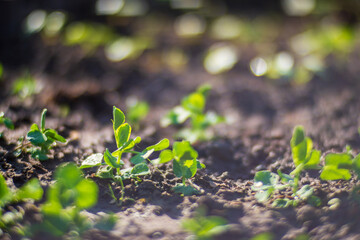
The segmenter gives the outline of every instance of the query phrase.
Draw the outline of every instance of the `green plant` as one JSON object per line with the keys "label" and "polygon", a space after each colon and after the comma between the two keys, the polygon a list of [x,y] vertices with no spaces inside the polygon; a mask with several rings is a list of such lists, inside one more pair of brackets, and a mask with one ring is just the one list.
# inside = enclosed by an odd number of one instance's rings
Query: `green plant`
{"label": "green plant", "polygon": [[251,188],[257,192],[255,196],[259,202],[265,202],[272,196],[275,191],[281,191],[291,187],[293,193],[290,198],[285,198],[277,199],[273,202],[273,206],[278,207],[296,206],[302,201],[306,201],[311,204],[317,206],[321,204],[320,199],[313,195],[314,189],[308,185],[304,185],[300,190],[299,188],[300,174],[307,169],[320,169],[319,162],[320,162],[321,152],[317,150],[313,150],[313,144],[311,139],[305,136],[305,132],[302,126],[296,126],[294,129],[292,138],[290,142],[292,153],[293,161],[296,168],[289,174],[291,175],[283,174],[279,169],[277,174],[267,171],[261,171],[256,173],[254,179],[254,184]]}
{"label": "green plant", "polygon": [[32,157],[41,160],[47,160],[48,158],[47,154],[52,147],[56,142],[66,143],[66,139],[57,133],[57,131],[53,129],[49,128],[45,128],[45,124],[46,116],[47,109],[43,109],[41,116],[40,129],[38,125],[34,123],[30,128],[29,132],[27,134],[27,138],[34,147],[28,149],[31,153]]}
{"label": "green plant", "polygon": [[[23,230],[23,234],[29,237],[33,236],[39,232],[48,234],[59,237],[67,237],[71,239],[81,239],[81,235],[87,230],[100,223],[95,223],[89,220],[85,215],[81,214],[81,211],[90,208],[96,204],[98,199],[98,188],[95,182],[91,180],[83,178],[81,170],[73,163],[65,164],[58,167],[55,172],[55,183],[48,188],[46,202],[41,207],[42,221],[39,223],[32,224]],[[114,220],[108,219],[107,220],[110,224]]]}
{"label": "green plant", "polygon": [[40,90],[40,89],[36,81],[29,73],[25,73],[20,77],[15,80],[12,86],[12,94],[16,95],[22,99],[24,99],[38,93]]}
{"label": "green plant", "polygon": [[[4,124],[6,128],[11,129],[9,130],[13,130],[14,129],[14,125],[12,121],[10,121],[12,120],[4,116],[4,112],[0,112],[0,124]],[[3,134],[1,131],[0,133],[0,138],[4,137],[3,136]]]}
{"label": "green plant", "polygon": [[[127,123],[125,123],[125,116],[122,111],[114,106],[113,109],[113,127],[117,148],[112,154],[107,148],[103,154],[99,153],[93,154],[86,158],[82,163],[80,168],[99,167],[95,176],[102,178],[109,178],[120,184],[122,189],[121,194],[120,201],[124,200],[124,187],[123,180],[132,178],[136,179],[140,176],[149,174],[150,172],[147,161],[152,162],[148,159],[153,152],[160,151],[169,147],[169,139],[164,139],[154,145],[149,146],[142,151],[141,152],[132,150],[136,144],[140,143],[141,139],[140,136],[130,140],[131,130],[131,126]],[[124,163],[121,157],[127,153],[132,154],[130,161],[135,166],[122,169]]]}
{"label": "green plant", "polygon": [[206,102],[206,98],[212,86],[206,85],[202,85],[193,93],[183,98],[181,102],[181,105],[177,106],[167,113],[165,117],[161,121],[161,126],[166,127],[170,125],[179,125],[184,123],[188,119],[190,119],[190,127],[181,129],[175,136],[175,137],[187,140],[193,143],[200,140],[201,141],[208,140],[213,137],[213,132],[208,128],[219,123],[224,122],[224,117],[222,117],[213,112],[208,112],[204,113]]}
{"label": "green plant", "polygon": [[6,207],[7,205],[23,201],[29,201],[40,200],[43,195],[43,190],[38,180],[39,179],[32,179],[25,184],[20,188],[13,191],[9,189],[3,176],[0,173],[0,237],[4,231],[9,232],[14,230],[15,232],[14,225],[18,225],[20,228],[20,222],[23,218],[24,214],[24,210],[21,208],[16,209],[12,207],[10,211],[6,211]]}
{"label": "green plant", "polygon": [[205,212],[205,208],[201,207],[199,207],[196,211],[193,218],[185,219],[182,223],[182,227],[186,230],[194,235],[194,239],[199,240],[209,240],[213,239],[213,237],[223,232],[228,228],[227,223],[227,222],[224,218],[217,216],[206,216]]}
{"label": "green plant", "polygon": [[176,185],[173,189],[176,193],[181,193],[184,195],[190,195],[197,194],[200,192],[191,185],[186,185],[186,180],[189,179],[195,175],[198,169],[205,168],[205,165],[201,163],[197,160],[198,154],[196,150],[191,146],[190,142],[186,141],[176,142],[173,145],[173,150],[165,150],[162,152],[157,160],[152,162],[156,164],[168,162],[172,160],[173,166],[173,171],[176,176],[182,179],[182,183]]}
{"label": "green plant", "polygon": [[137,99],[133,98],[127,100],[127,117],[129,122],[133,127],[134,125],[134,129],[139,129],[140,125],[140,123],[147,115],[149,111],[149,105],[147,102],[143,101],[138,101]]}

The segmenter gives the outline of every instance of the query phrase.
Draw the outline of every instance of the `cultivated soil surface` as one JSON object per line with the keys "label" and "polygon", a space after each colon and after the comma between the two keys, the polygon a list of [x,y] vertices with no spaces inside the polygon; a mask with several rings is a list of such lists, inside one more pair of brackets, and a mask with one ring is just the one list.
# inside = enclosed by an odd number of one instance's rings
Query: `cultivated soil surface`
{"label": "cultivated soil surface", "polygon": [[[60,44],[45,45],[38,35],[31,39],[32,60],[28,62],[28,69],[44,86],[39,94],[23,100],[11,95],[10,90],[13,80],[19,75],[20,67],[10,67],[0,84],[0,109],[15,123],[15,131],[7,130],[1,126],[4,136],[0,141],[0,169],[9,186],[19,187],[32,178],[38,178],[45,188],[51,184],[54,168],[65,162],[74,162],[78,164],[92,153],[102,152],[107,148],[115,150],[115,142],[112,131],[112,105],[126,110],[125,100],[130,96],[135,96],[150,103],[151,111],[139,130],[133,133],[142,137],[143,142],[136,148],[140,149],[147,144],[153,144],[166,136],[172,141],[176,129],[171,127],[164,129],[159,126],[160,118],[170,109],[179,103],[182,97],[196,89],[201,83],[210,83],[213,87],[208,99],[207,108],[226,116],[231,120],[229,124],[222,124],[215,127],[216,136],[214,140],[195,144],[194,148],[199,152],[199,160],[206,165],[206,169],[200,170],[192,180],[201,189],[202,195],[183,197],[172,192],[171,188],[181,181],[173,175],[171,165],[166,164],[159,167],[163,175],[153,168],[151,175],[143,177],[141,182],[125,181],[125,195],[128,199],[120,206],[113,203],[108,191],[108,181],[92,178],[95,169],[84,170],[85,176],[94,179],[99,187],[99,203],[88,212],[90,217],[101,212],[113,212],[120,217],[114,230],[110,232],[93,231],[85,235],[84,239],[180,239],[184,239],[190,235],[181,228],[181,220],[191,216],[200,205],[205,206],[209,215],[221,216],[229,222],[230,229],[215,239],[249,239],[259,233],[268,232],[273,234],[275,239],[293,239],[305,232],[312,239],[360,239],[360,205],[349,198],[350,192],[357,180],[345,181],[321,181],[317,170],[303,172],[301,184],[310,184],[315,190],[315,195],[322,199],[321,207],[313,207],[304,203],[294,208],[279,209],[271,207],[271,201],[263,204],[257,202],[251,189],[255,172],[262,170],[269,170],[274,172],[278,169],[285,173],[290,173],[294,167],[291,156],[290,141],[293,127],[300,124],[304,126],[308,135],[313,139],[315,147],[324,153],[345,151],[346,145],[350,145],[356,155],[360,150],[360,137],[357,130],[360,125],[360,82],[353,67],[343,69],[330,62],[324,77],[312,79],[307,85],[297,86],[290,84],[277,85],[265,78],[255,78],[247,68],[248,60],[245,56],[233,70],[219,76],[213,76],[206,73],[201,64],[201,56],[195,51],[187,69],[179,73],[174,73],[158,66],[156,61],[150,62],[151,51],[145,53],[139,59],[116,63],[108,62],[100,50],[89,56],[83,53],[80,47],[65,47]],[[12,152],[17,145],[17,139],[25,135],[33,122],[39,123],[41,109],[48,108],[47,126],[54,128],[69,141],[66,145],[59,145],[52,150],[50,159],[46,161],[33,160],[28,153],[15,158]],[[329,209],[328,201],[335,197],[342,201],[336,209]],[[71,112],[66,116],[62,115],[62,106],[69,106]],[[290,191],[275,195],[274,199],[290,196]],[[38,236],[39,239],[50,239],[50,236]],[[115,194],[119,195],[121,189],[116,189]]]}

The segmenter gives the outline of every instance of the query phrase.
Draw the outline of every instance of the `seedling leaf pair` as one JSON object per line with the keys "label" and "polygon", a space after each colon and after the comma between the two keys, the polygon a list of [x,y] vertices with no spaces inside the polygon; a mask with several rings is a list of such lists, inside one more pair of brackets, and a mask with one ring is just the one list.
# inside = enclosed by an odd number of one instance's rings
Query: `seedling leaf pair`
{"label": "seedling leaf pair", "polygon": [[38,125],[34,123],[30,128],[30,130],[27,134],[27,138],[31,143],[33,145],[37,147],[40,147],[40,149],[36,148],[30,149],[31,152],[33,157],[38,159],[41,160],[46,160],[48,159],[47,155],[49,151],[49,150],[55,142],[57,142],[66,143],[66,139],[57,133],[54,129],[46,128],[45,127],[45,121],[47,109],[43,109],[41,116],[41,120],[40,129]]}
{"label": "seedling leaf pair", "polygon": [[340,180],[338,179],[349,180],[351,177],[351,172],[349,171],[353,170],[358,176],[359,178],[360,174],[360,154],[358,155],[354,158],[353,157],[350,153],[330,153],[325,156],[325,165],[320,176],[321,179],[326,180]]}

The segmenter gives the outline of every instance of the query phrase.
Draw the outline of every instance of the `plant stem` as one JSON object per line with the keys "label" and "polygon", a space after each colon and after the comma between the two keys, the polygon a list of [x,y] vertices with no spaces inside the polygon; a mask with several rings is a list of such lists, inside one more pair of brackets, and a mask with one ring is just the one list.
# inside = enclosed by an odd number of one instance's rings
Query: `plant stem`
{"label": "plant stem", "polygon": [[124,191],[124,186],[123,182],[121,178],[119,178],[121,186],[121,196],[119,200],[122,202],[123,201],[125,192]]}
{"label": "plant stem", "polygon": [[184,177],[182,177],[182,181],[183,185],[186,185],[186,181],[185,183],[186,178]]}

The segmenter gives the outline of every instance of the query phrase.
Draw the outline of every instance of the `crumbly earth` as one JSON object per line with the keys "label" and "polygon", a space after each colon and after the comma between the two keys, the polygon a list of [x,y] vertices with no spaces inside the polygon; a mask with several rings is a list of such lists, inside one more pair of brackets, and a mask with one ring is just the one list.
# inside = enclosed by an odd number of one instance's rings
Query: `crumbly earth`
{"label": "crumbly earth", "polygon": [[[152,168],[151,175],[143,177],[141,182],[125,181],[125,195],[128,199],[121,206],[111,203],[107,181],[92,178],[93,169],[85,170],[85,175],[97,182],[100,190],[98,204],[87,213],[90,217],[103,212],[112,212],[120,217],[114,230],[110,232],[91,231],[85,235],[84,239],[118,239],[131,240],[144,239],[181,240],[190,235],[181,228],[181,221],[191,216],[199,206],[205,206],[209,215],[223,216],[230,225],[229,230],[215,239],[249,239],[257,234],[267,232],[272,233],[275,239],[294,239],[304,233],[313,239],[360,239],[360,205],[350,198],[350,192],[358,181],[320,181],[318,171],[303,172],[301,184],[309,184],[315,188],[315,195],[321,197],[322,203],[319,208],[304,204],[293,208],[279,209],[271,207],[271,201],[263,204],[257,202],[251,189],[255,172],[262,170],[289,172],[294,168],[289,143],[294,125],[302,124],[313,141],[315,146],[324,153],[345,151],[345,145],[350,145],[356,155],[360,150],[360,137],[357,130],[360,125],[360,82],[354,74],[335,67],[326,70],[327,78],[316,78],[303,87],[289,84],[277,85],[265,79],[253,77],[242,65],[219,77],[208,75],[198,63],[191,64],[188,70],[178,74],[144,67],[145,62],[130,60],[123,64],[109,63],[99,50],[92,56],[85,56],[79,47],[64,47],[59,44],[44,46],[39,39],[33,39],[36,55],[28,66],[42,82],[44,87],[40,93],[23,101],[9,94],[12,81],[17,74],[17,68],[10,69],[5,76],[5,81],[0,82],[0,107],[15,124],[15,131],[10,131],[1,127],[5,137],[0,140],[0,169],[8,184],[13,187],[19,187],[32,178],[38,178],[45,188],[51,184],[54,168],[65,162],[74,162],[78,164],[92,153],[103,152],[105,148],[115,149],[111,123],[112,105],[125,109],[125,98],[134,95],[149,102],[151,111],[139,130],[133,133],[142,137],[144,142],[136,148],[155,143],[166,136],[171,140],[176,128],[162,129],[159,125],[160,117],[179,102],[183,96],[192,91],[201,83],[210,83],[213,87],[208,102],[208,108],[228,117],[232,122],[215,127],[216,139],[195,144],[201,162],[206,164],[206,169],[199,171],[192,181],[201,189],[202,195],[183,197],[172,192],[171,188],[181,181],[173,175],[170,165],[159,166],[160,172]],[[24,136],[33,122],[39,122],[40,112],[45,107],[49,108],[47,125],[56,129],[69,140],[67,145],[59,145],[52,150],[51,159],[42,162],[32,159],[27,153],[15,158],[12,153],[19,137]],[[329,208],[328,201],[335,197],[342,200],[337,208]],[[64,118],[61,108],[68,105],[71,112]],[[273,199],[284,197],[285,192],[276,194]],[[37,236],[36,239],[49,239],[49,236]],[[144,60],[152,52],[145,52]],[[119,196],[120,191],[117,187],[114,192]],[[8,235],[2,239],[12,239]]]}

